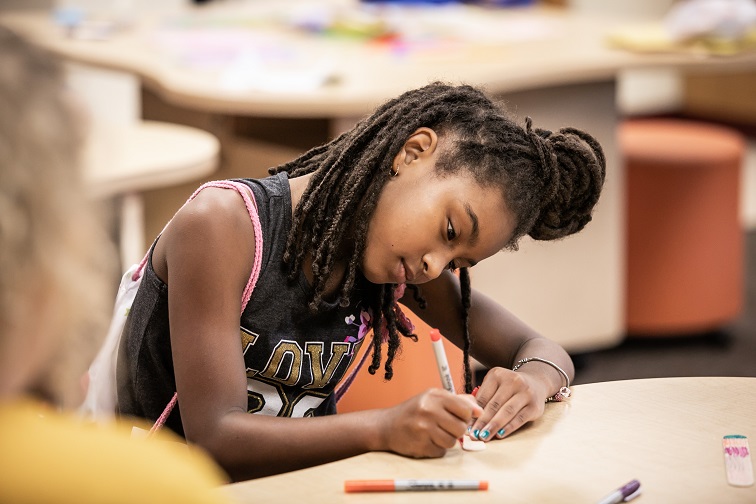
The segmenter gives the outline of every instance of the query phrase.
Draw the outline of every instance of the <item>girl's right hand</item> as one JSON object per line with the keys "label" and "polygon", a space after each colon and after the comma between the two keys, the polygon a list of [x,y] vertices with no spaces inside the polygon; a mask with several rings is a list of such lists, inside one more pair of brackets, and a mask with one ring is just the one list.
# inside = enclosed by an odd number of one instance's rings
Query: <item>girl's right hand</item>
{"label": "girl's right hand", "polygon": [[482,415],[483,411],[471,395],[455,395],[441,389],[430,389],[396,406],[383,410],[385,416],[381,421],[381,444],[386,450],[414,458],[435,458],[443,456],[467,430],[473,419]]}

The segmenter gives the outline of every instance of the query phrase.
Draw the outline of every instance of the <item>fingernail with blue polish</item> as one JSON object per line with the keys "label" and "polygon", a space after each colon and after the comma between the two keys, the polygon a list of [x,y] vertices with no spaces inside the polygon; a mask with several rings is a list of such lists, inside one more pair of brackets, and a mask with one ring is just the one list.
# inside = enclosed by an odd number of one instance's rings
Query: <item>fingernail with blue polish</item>
{"label": "fingernail with blue polish", "polygon": [[476,429],[472,431],[472,436],[477,439],[480,431],[477,429]]}
{"label": "fingernail with blue polish", "polygon": [[481,439],[487,439],[490,434],[491,433],[487,430],[484,430],[481,434]]}
{"label": "fingernail with blue polish", "polygon": [[504,428],[500,429],[497,433],[499,436],[503,436],[505,433],[506,432]]}

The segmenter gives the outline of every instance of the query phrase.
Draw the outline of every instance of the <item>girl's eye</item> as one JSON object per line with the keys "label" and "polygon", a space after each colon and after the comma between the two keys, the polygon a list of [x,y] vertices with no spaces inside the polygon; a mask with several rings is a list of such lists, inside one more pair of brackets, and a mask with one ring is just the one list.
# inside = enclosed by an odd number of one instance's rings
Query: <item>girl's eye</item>
{"label": "girl's eye", "polygon": [[457,236],[455,231],[450,220],[449,219],[447,226],[447,236],[448,240],[452,240]]}

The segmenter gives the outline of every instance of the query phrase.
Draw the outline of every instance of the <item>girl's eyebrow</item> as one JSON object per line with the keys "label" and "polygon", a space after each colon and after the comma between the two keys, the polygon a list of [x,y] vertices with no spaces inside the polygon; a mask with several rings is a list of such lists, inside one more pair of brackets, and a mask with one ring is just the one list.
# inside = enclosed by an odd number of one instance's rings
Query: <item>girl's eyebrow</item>
{"label": "girl's eyebrow", "polygon": [[476,246],[479,236],[479,221],[477,216],[471,207],[469,203],[465,203],[464,206],[466,212],[471,222],[472,230],[468,241],[471,246]]}

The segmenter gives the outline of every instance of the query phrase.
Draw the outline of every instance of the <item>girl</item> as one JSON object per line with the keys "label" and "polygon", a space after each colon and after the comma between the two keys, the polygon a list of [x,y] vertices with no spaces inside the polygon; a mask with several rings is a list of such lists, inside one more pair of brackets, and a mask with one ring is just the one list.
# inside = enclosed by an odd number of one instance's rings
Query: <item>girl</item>
{"label": "girl", "polygon": [[[470,288],[468,269],[501,249],[514,249],[524,234],[539,240],[557,239],[581,230],[590,220],[604,180],[605,163],[601,148],[591,136],[568,127],[556,133],[517,125],[477,88],[434,83],[392,99],[346,134],[270,171],[273,176],[260,180],[245,179],[237,190],[212,187],[203,190],[180,210],[151,248],[142,283],[127,321],[119,355],[119,413],[156,420],[176,391],[179,407],[170,413],[166,425],[204,448],[237,480],[284,472],[376,450],[416,457],[441,457],[469,427],[483,441],[504,437],[543,413],[545,403],[573,374],[573,366],[564,349],[534,332],[500,306]],[[383,364],[386,379],[392,378],[392,363],[403,337],[412,337],[412,325],[396,303],[400,302],[463,349],[490,368],[475,398],[432,389],[392,408],[335,415],[335,390],[369,330],[373,328],[371,374]],[[254,209],[242,201],[252,193],[261,225],[254,225]],[[466,392],[471,392],[471,372],[466,362]],[[509,370],[523,358],[539,359]],[[255,284],[248,305],[242,299]]]}

